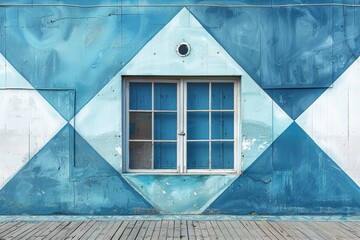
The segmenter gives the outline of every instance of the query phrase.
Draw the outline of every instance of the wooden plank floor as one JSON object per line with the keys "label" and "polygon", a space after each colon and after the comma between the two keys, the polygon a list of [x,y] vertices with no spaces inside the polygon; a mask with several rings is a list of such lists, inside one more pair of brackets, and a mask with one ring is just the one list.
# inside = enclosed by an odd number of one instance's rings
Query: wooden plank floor
{"label": "wooden plank floor", "polygon": [[291,239],[295,240],[304,239],[320,239],[324,240],[337,239],[360,239],[360,222],[321,222],[271,221],[259,220],[245,221],[241,220],[221,221],[208,221],[170,220],[156,221],[146,220],[118,221],[93,221],[88,221],[40,222],[0,222],[0,239],[59,239],[94,239],[98,240],[103,239],[162,239],[166,240],[171,239],[234,239],[260,239],[275,240]]}

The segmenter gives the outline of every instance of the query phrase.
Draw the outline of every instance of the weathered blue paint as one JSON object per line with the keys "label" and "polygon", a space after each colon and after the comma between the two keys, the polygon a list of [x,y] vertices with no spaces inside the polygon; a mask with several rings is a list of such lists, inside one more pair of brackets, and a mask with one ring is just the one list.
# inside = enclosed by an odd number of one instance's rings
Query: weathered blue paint
{"label": "weathered blue paint", "polygon": [[[143,8],[139,9],[127,8],[93,8],[89,9],[48,7],[37,7],[36,11],[28,7],[11,7],[5,8],[2,16],[6,16],[4,21],[0,21],[0,35],[6,36],[2,42],[2,46],[7,46],[0,51],[35,88],[43,88],[76,89],[76,113],[80,110],[151,38],[156,33],[178,12],[180,8]],[[53,97],[43,94],[44,98],[56,109],[61,113],[61,107],[55,103]]]}
{"label": "weathered blue paint", "polygon": [[[0,210],[1,214],[66,214],[150,214],[158,212],[147,202],[113,169],[78,135],[76,136],[77,146],[79,150],[87,152],[76,153],[76,159],[80,162],[78,166],[70,166],[73,148],[69,147],[75,130],[68,124],[38,153],[29,162],[0,192]],[[74,177],[69,176],[69,169],[82,173],[82,175]]]}
{"label": "weathered blue paint", "polygon": [[[213,36],[262,88],[270,89],[272,98],[294,119],[298,116],[312,103],[319,97],[321,93],[335,81],[353,62],[360,52],[360,43],[358,37],[360,33],[360,24],[355,17],[359,12],[359,8],[330,7],[305,7],[277,8],[215,8],[193,7],[189,8],[194,15]],[[304,94],[298,88],[304,88],[309,91]],[[311,90],[307,88],[323,88],[323,90]],[[281,100],[286,94],[286,100]],[[308,100],[303,102],[304,96]]]}
{"label": "weathered blue paint", "polygon": [[355,214],[359,212],[360,208],[359,200],[360,198],[360,188],[316,145],[313,140],[294,122],[243,174],[212,204],[207,208],[206,213],[245,214],[256,214],[260,215],[273,214],[333,214],[337,213],[350,214]]}
{"label": "weathered blue paint", "polygon": [[294,120],[298,117],[326,90],[326,88],[303,88],[301,89],[277,89],[265,90],[280,107]]}
{"label": "weathered blue paint", "polygon": [[60,114],[65,120],[70,121],[74,115],[75,113],[75,91],[73,90],[64,89],[56,90],[47,89],[45,90],[38,90],[39,93],[46,99],[52,98],[52,105]]}
{"label": "weathered blue paint", "polygon": [[203,212],[237,177],[237,175],[215,175],[211,176],[205,175],[182,176],[170,175],[150,175],[128,174],[124,174],[123,177],[157,209],[159,209],[162,214],[198,214]]}
{"label": "weathered blue paint", "polygon": [[[231,1],[136,1],[120,1],[107,0],[95,4],[114,4],[114,6],[84,8],[64,6],[0,6],[0,51],[5,58],[0,60],[0,87],[36,89],[74,128],[68,124],[0,190],[0,214],[105,214],[202,213],[210,205],[205,213],[238,214],[358,214],[360,209],[360,189],[333,160],[329,158],[295,122],[288,128],[318,97],[332,85],[360,54],[360,7],[330,6],[275,6],[270,8],[271,4],[288,4],[300,2],[283,0]],[[195,76],[241,76],[241,94],[240,98],[242,162],[243,175],[210,176],[122,175],[122,137],[122,75]],[[179,58],[174,51],[177,43],[185,40],[191,42],[192,52],[187,58]],[[78,2],[73,0],[51,1],[46,3],[88,5],[93,3],[89,1]],[[245,5],[264,5],[259,7],[230,7],[226,4]],[[140,7],[136,5],[154,3],[168,5]],[[349,164],[356,170],[357,163],[356,155]],[[358,129],[348,133],[357,141]],[[300,1],[304,3],[328,3],[324,0],[312,1]],[[359,122],[358,116],[355,112],[350,123]],[[6,123],[0,126],[1,131],[8,131]],[[338,3],[354,3],[354,1],[332,1]],[[44,4],[43,0],[26,2]],[[5,114],[0,108],[0,122]],[[0,147],[0,161],[4,161],[3,155]],[[188,3],[198,4],[181,8]],[[12,1],[12,3],[24,3],[27,1]],[[218,4],[222,6],[210,6],[205,4]],[[354,102],[351,107],[359,105]],[[340,116],[337,121],[342,124]]]}
{"label": "weathered blue paint", "polygon": [[50,142],[23,167],[20,171],[0,192],[0,203],[1,214],[20,214],[24,213],[33,214],[55,214],[66,213],[73,208],[73,188],[69,182],[69,165],[72,152],[69,148],[72,131],[71,126],[67,124]]}

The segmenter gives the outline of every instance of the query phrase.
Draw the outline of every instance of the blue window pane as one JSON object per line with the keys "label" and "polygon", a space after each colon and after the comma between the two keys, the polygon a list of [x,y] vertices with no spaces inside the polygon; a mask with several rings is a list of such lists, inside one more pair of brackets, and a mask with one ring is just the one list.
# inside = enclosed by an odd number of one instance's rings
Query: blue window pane
{"label": "blue window pane", "polygon": [[211,123],[212,135],[212,139],[233,139],[234,137],[234,113],[232,112],[212,112],[212,119]]}
{"label": "blue window pane", "polygon": [[156,112],[154,116],[154,134],[155,140],[176,140],[177,138],[177,114],[175,113],[162,113]]}
{"label": "blue window pane", "polygon": [[154,145],[154,169],[175,169],[177,168],[176,163],[177,165],[177,148],[176,143],[161,143],[155,142]]}
{"label": "blue window pane", "polygon": [[129,104],[130,110],[151,110],[152,108],[152,84],[150,83],[132,83],[134,82],[130,83],[130,95]]}
{"label": "blue window pane", "polygon": [[212,95],[211,108],[215,110],[232,110],[234,107],[234,84],[232,83],[213,83],[212,86]]}
{"label": "blue window pane", "polygon": [[190,110],[205,110],[209,109],[209,84],[207,83],[188,83],[187,86],[187,109]]}
{"label": "blue window pane", "polygon": [[212,169],[234,169],[234,142],[212,142],[211,166]]}
{"label": "blue window pane", "polygon": [[155,83],[154,86],[154,109],[157,110],[176,110],[177,108],[177,84],[175,83]]}
{"label": "blue window pane", "polygon": [[192,140],[205,140],[209,139],[209,113],[207,112],[188,112],[187,115],[187,139]]}
{"label": "blue window pane", "polygon": [[187,168],[190,169],[209,169],[209,142],[188,142],[187,145]]}

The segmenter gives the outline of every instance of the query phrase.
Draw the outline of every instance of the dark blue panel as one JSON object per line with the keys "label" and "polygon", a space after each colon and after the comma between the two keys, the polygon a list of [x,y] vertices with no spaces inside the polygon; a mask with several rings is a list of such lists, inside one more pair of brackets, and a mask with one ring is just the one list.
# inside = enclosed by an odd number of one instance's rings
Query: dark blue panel
{"label": "dark blue panel", "polygon": [[212,83],[211,90],[212,97],[211,102],[211,109],[216,110],[230,110],[234,109],[234,84],[232,83]]}
{"label": "dark blue panel", "polygon": [[188,142],[187,145],[187,168],[190,169],[208,169],[209,167],[209,142]]}
{"label": "dark blue panel", "polygon": [[214,139],[234,139],[234,113],[232,112],[212,112],[211,123],[211,138]]}
{"label": "dark blue panel", "polygon": [[294,122],[241,176],[206,210],[207,213],[240,214],[316,214],[349,214],[358,213],[360,209],[360,189],[343,170],[332,161],[299,126]]}
{"label": "dark blue panel", "polygon": [[187,115],[187,139],[190,140],[204,140],[209,139],[209,113],[207,112],[188,112]]}
{"label": "dark blue panel", "polygon": [[251,8],[227,8],[205,7],[190,7],[189,9],[205,28],[220,44],[239,64],[253,79],[259,83],[261,82],[260,74],[261,54],[260,50],[261,36],[261,24],[260,26],[261,9]]}
{"label": "dark blue panel", "polygon": [[212,142],[211,151],[211,168],[214,169],[234,169],[234,142]]}
{"label": "dark blue panel", "polygon": [[350,7],[346,8],[340,7],[332,7],[333,17],[333,43],[333,57],[332,55],[333,63],[333,79],[337,79],[355,60],[360,54],[360,22],[358,21],[358,17],[360,13],[360,8],[352,8]]}
{"label": "dark blue panel", "polygon": [[205,110],[209,109],[209,84],[207,83],[187,83],[187,109],[190,110]]}
{"label": "dark blue panel", "polygon": [[177,144],[175,143],[161,143],[155,142],[154,145],[154,168],[157,169],[176,169],[177,161]]}
{"label": "dark blue panel", "polygon": [[291,89],[265,90],[273,99],[291,118],[295,120],[299,116],[327,89],[321,88],[316,88],[314,89]]}
{"label": "dark blue panel", "polygon": [[157,110],[176,110],[177,108],[177,84],[175,83],[155,83],[154,86],[154,109]]}
{"label": "dark blue panel", "polygon": [[[191,7],[190,10],[207,30],[248,73],[261,87],[269,89],[278,88],[312,88],[327,87],[341,75],[360,53],[360,24],[356,17],[360,11],[358,8],[346,7],[308,7],[270,8],[265,9],[259,8],[241,8]],[[296,94],[290,99],[281,100],[281,96],[274,93],[271,95],[278,104],[294,119],[304,111],[320,94],[321,90],[310,90]],[[306,98],[305,104],[302,102]]]}
{"label": "dark blue panel", "polygon": [[[8,7],[6,11],[6,21],[0,21],[0,35],[6,33],[6,41],[0,45],[6,45],[6,56],[10,63],[36,88],[76,89],[76,113],[107,83],[116,75],[119,71],[180,9],[179,7],[155,8],[151,7],[145,8],[131,8],[132,14],[120,14],[126,12],[128,8],[109,7],[105,8],[42,7],[32,8],[28,7]],[[54,107],[58,106],[53,103],[54,99],[49,96],[44,96]],[[4,48],[0,48],[1,53],[5,55]]]}
{"label": "dark blue panel", "polygon": [[261,25],[263,26],[261,34],[261,87],[266,88],[287,88],[328,87],[333,83],[332,74],[332,43],[330,39],[332,34],[332,7],[292,7],[290,8],[275,8],[262,9],[261,18]]}
{"label": "dark blue panel", "polygon": [[39,93],[43,96],[48,99],[49,98],[53,99],[52,104],[52,106],[56,106],[54,108],[60,113],[62,117],[68,121],[70,121],[74,115],[75,111],[75,91],[73,90],[38,90]]}
{"label": "dark blue panel", "polygon": [[129,109],[132,110],[152,110],[152,83],[137,83],[131,82],[130,85]]}

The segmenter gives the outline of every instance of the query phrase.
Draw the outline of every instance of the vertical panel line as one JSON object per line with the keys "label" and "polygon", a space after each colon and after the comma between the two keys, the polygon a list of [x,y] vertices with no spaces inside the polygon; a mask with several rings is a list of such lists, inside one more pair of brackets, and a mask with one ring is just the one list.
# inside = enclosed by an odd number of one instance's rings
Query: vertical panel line
{"label": "vertical panel line", "polygon": [[151,111],[152,117],[151,115],[152,119],[152,134],[151,138],[152,142],[151,140],[152,148],[152,171],[154,168],[154,80],[152,80],[152,99],[151,97],[152,103],[152,113]]}
{"label": "vertical panel line", "polygon": [[210,80],[209,85],[209,108],[207,109],[211,110],[209,112],[209,125],[208,123],[209,129],[209,157],[208,162],[209,160],[208,168],[209,170],[212,169],[211,163],[212,159],[212,154],[211,156],[212,150],[211,141],[212,137],[211,133],[212,125],[212,111],[211,113],[212,107],[211,95],[212,89],[212,83]]}

